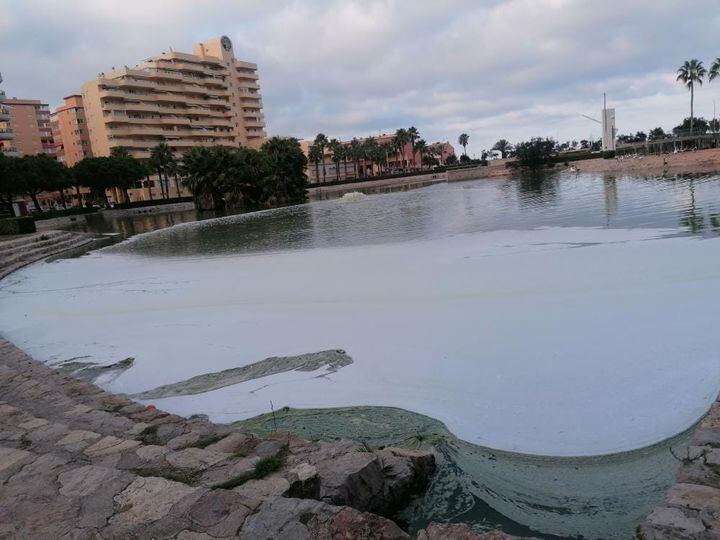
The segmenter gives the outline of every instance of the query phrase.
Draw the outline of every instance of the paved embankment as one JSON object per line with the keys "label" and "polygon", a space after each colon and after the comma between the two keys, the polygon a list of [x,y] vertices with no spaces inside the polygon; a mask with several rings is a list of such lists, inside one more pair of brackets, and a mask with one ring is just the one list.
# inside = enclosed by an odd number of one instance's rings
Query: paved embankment
{"label": "paved embankment", "polygon": [[[91,383],[80,381],[36,362],[5,340],[0,341],[0,538],[50,538],[75,539],[144,538],[211,539],[215,538],[284,539],[411,539],[395,523],[378,514],[390,515],[426,484],[435,466],[432,453],[391,448],[372,449],[350,441],[314,442],[279,433],[265,440],[213,424],[202,418],[187,419],[139,404],[125,397],[108,394]],[[463,526],[431,525],[417,537],[424,540],[446,538],[491,539],[512,538],[500,533],[475,534]]]}
{"label": "paved embankment", "polygon": [[91,235],[61,231],[46,231],[27,235],[17,236],[7,240],[0,239],[0,278],[4,277],[10,273],[30,263],[74,249],[90,246],[98,238]]}
{"label": "paved embankment", "polygon": [[699,539],[720,539],[720,403],[716,402],[694,432],[687,455],[678,456],[679,466],[677,477],[678,482],[667,491],[664,506],[654,509],[644,522],[638,529],[638,538],[642,540]]}

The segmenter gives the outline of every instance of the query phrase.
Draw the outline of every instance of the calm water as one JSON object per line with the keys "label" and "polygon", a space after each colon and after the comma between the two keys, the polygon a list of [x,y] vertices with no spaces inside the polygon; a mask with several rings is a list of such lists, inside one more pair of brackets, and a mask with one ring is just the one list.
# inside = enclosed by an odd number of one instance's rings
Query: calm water
{"label": "calm water", "polygon": [[[257,213],[229,216],[208,226],[177,227],[164,233],[162,243],[156,238],[138,239],[127,246],[135,252],[161,256],[235,253],[385,243],[421,239],[440,238],[456,234],[482,231],[532,229],[540,227],[675,228],[685,234],[720,235],[720,175],[656,178],[584,174],[580,175],[560,174],[552,176],[486,180],[436,185],[420,189],[368,197],[349,205],[337,200],[313,202],[309,204]],[[178,214],[136,217],[88,224],[88,228],[102,232],[114,231],[126,236],[171,225],[215,216],[191,211]]]}
{"label": "calm water", "polygon": [[[122,237],[180,224],[156,234],[140,236],[109,249],[110,253],[130,253],[149,257],[208,256],[369,245],[447,238],[467,233],[559,227],[592,227],[612,229],[666,229],[673,234],[710,238],[720,236],[720,175],[650,178],[593,174],[548,176],[473,181],[436,185],[415,190],[377,194],[352,202],[337,200],[314,201],[309,204],[191,224],[186,223],[214,216],[189,212],[88,222],[86,230],[119,233]],[[440,474],[428,496],[417,503],[410,521],[419,526],[431,519],[474,522],[479,527],[501,526],[511,533],[627,539],[651,506],[660,502],[664,490],[672,481],[677,463],[667,449],[672,445],[679,456],[687,443],[687,433],[648,448],[599,458],[574,459],[536,458],[488,450],[459,441],[446,448]],[[704,242],[711,250],[716,243]]]}

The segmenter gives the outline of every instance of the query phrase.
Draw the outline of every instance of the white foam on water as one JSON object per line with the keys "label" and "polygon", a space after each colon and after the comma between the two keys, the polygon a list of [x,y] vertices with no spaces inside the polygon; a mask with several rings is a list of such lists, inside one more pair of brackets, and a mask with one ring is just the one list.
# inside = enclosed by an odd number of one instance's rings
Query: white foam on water
{"label": "white foam on water", "polygon": [[558,456],[603,454],[639,448],[685,430],[707,410],[720,389],[720,335],[717,331],[717,301],[720,296],[720,239],[662,236],[669,231],[642,229],[547,228],[535,230],[464,234],[442,239],[393,244],[218,257],[166,258],[99,252],[86,257],[30,266],[4,280],[0,289],[0,326],[3,334],[39,360],[50,362],[85,355],[105,364],[135,356],[137,364],[106,385],[114,392],[138,392],[204,373],[245,365],[268,357],[343,348],[355,362],[333,374],[288,372],[196,395],[154,400],[159,407],[182,414],[207,413],[216,421],[231,421],[270,411],[270,406],[321,407],[356,405],[397,406],[438,418],[461,439],[503,450]]}

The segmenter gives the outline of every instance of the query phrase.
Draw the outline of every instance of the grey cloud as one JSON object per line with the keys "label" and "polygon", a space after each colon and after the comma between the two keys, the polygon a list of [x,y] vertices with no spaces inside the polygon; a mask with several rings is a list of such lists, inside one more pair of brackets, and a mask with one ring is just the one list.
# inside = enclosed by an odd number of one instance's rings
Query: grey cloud
{"label": "grey cloud", "polygon": [[[114,66],[135,63],[172,46],[176,50],[190,50],[196,41],[224,33],[233,39],[238,56],[259,63],[269,132],[308,137],[320,131],[336,137],[362,136],[414,124],[428,140],[448,139],[454,143],[462,130],[471,134],[470,153],[477,153],[501,137],[515,140],[537,135],[576,139],[598,134],[595,126],[576,113],[597,115],[603,90],[616,108],[621,132],[675,125],[688,112],[688,95],[672,76],[678,64],[690,56],[708,60],[720,56],[717,39],[720,16],[716,0],[696,0],[690,3],[661,0],[587,2],[583,0],[431,1],[319,1],[256,2],[128,1],[68,0],[61,2],[33,1],[6,4],[0,24],[0,65],[8,94],[43,99],[54,105],[93,76]],[[712,99],[720,99],[720,84],[714,83],[698,91],[697,108],[701,115],[712,116]]]}

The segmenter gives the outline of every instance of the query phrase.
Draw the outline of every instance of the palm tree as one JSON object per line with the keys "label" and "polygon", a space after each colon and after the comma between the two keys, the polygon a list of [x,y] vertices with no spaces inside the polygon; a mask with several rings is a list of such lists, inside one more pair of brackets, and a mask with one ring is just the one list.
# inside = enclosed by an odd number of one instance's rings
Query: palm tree
{"label": "palm tree", "polygon": [[458,138],[458,142],[463,148],[463,153],[466,157],[467,156],[466,149],[467,146],[469,141],[469,135],[465,133],[462,133]]}
{"label": "palm tree", "polygon": [[707,72],[702,62],[696,59],[692,59],[688,61],[685,61],[677,71],[678,75],[676,79],[677,81],[681,81],[690,91],[691,95],[690,106],[690,135],[692,136],[693,132],[694,110],[694,90],[695,84],[702,85],[703,79]]}
{"label": "palm tree", "polygon": [[328,146],[332,154],[332,160],[335,164],[336,180],[340,180],[339,164],[343,160],[344,152],[344,147],[339,140],[333,138],[329,141]]}
{"label": "palm tree", "polygon": [[422,163],[424,155],[428,150],[428,145],[424,139],[419,139],[414,143],[413,148],[413,152],[416,153],[416,152],[420,154],[421,169],[422,167]]}
{"label": "palm tree", "polygon": [[405,148],[406,144],[410,141],[410,137],[407,130],[403,128],[401,128],[396,131],[396,133],[393,139],[393,149],[400,154],[403,162],[403,168],[407,165],[405,157]]}
{"label": "palm tree", "polygon": [[420,138],[420,134],[416,127],[412,126],[407,130],[408,139],[412,146],[413,158],[413,167],[415,163],[415,145],[416,141]]}
{"label": "palm tree", "polygon": [[[376,165],[381,150],[379,145],[374,137],[368,137],[363,141],[362,146],[362,153],[364,161],[369,161],[372,165]],[[371,167],[371,173],[374,177],[374,172]]]}
{"label": "palm tree", "polygon": [[714,60],[714,61],[711,66],[709,73],[709,81],[713,81],[716,77],[720,76],[720,57],[719,57]]}
{"label": "palm tree", "polygon": [[362,144],[357,138],[353,138],[348,148],[347,147],[349,157],[353,160],[354,167],[355,177],[358,178],[358,162],[362,157]]}
{"label": "palm tree", "polygon": [[309,161],[315,164],[316,176],[316,182],[319,182],[320,179],[319,164],[323,157],[322,151],[318,145],[313,144],[309,147],[308,156]]}
{"label": "palm tree", "polygon": [[326,175],[325,160],[324,158],[325,154],[325,150],[328,145],[328,140],[327,136],[320,132],[315,138],[314,143],[319,149],[322,163],[323,163],[323,182],[327,181],[326,180]]}
{"label": "palm tree", "polygon": [[502,160],[506,158],[512,150],[513,148],[511,143],[505,139],[499,139],[491,149],[500,152]]}
{"label": "palm tree", "polygon": [[153,166],[158,173],[161,185],[161,190],[165,198],[169,198],[169,187],[168,174],[173,168],[175,160],[172,150],[165,142],[158,144],[151,149],[150,160]]}

